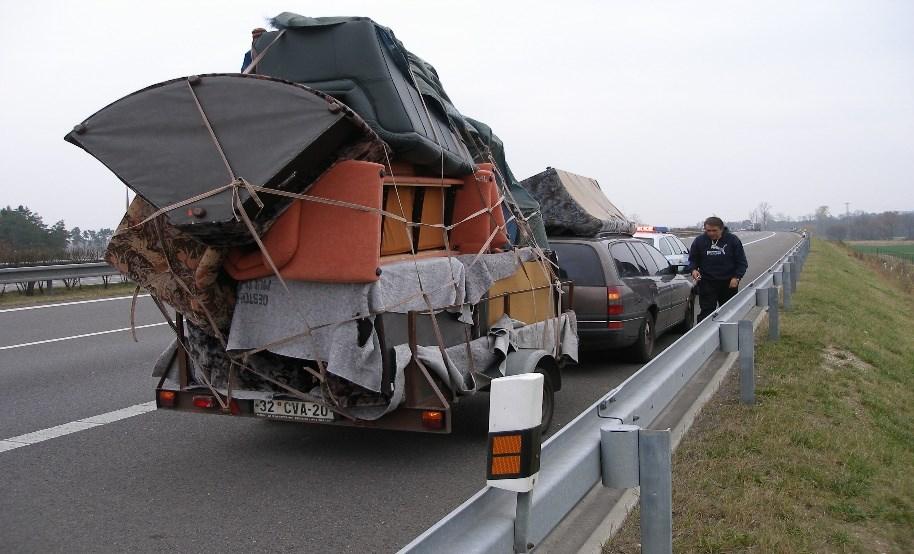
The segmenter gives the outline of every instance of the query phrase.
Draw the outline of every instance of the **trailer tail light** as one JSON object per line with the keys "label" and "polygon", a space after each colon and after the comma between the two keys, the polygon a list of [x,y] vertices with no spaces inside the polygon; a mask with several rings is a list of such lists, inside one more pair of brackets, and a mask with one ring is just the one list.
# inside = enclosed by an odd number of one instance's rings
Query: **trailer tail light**
{"label": "trailer tail light", "polygon": [[443,411],[435,410],[426,410],[422,412],[421,418],[423,427],[434,430],[439,430],[444,428],[445,416]]}
{"label": "trailer tail light", "polygon": [[192,404],[197,408],[204,409],[210,409],[216,406],[215,398],[211,396],[205,395],[195,395],[192,400]]}
{"label": "trailer tail light", "polygon": [[622,293],[619,287],[611,286],[607,288],[607,315],[622,315],[624,308],[622,300]]}
{"label": "trailer tail light", "polygon": [[237,400],[236,399],[232,399],[229,404],[230,413],[235,416],[240,415],[241,411],[240,406]]}
{"label": "trailer tail light", "polygon": [[177,395],[175,391],[165,390],[161,390],[157,392],[158,403],[158,407],[165,408],[170,408],[174,407]]}
{"label": "trailer tail light", "polygon": [[610,321],[609,323],[608,321],[607,329],[612,330],[621,330],[625,327],[622,321]]}

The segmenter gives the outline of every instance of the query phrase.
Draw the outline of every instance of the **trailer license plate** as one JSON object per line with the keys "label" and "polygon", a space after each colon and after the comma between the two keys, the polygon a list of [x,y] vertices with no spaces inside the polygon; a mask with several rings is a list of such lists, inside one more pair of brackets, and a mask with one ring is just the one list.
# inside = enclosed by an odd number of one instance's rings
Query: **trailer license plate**
{"label": "trailer license plate", "polygon": [[304,401],[282,400],[254,400],[254,415],[273,419],[334,421],[334,413],[328,408],[316,403]]}

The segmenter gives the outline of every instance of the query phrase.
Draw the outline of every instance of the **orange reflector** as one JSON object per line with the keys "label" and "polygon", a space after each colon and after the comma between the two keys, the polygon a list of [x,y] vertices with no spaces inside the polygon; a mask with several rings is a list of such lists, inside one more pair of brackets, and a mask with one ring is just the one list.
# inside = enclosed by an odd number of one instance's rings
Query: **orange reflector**
{"label": "orange reflector", "polygon": [[195,407],[203,409],[209,409],[215,406],[215,401],[214,397],[210,396],[194,396],[192,402]]}
{"label": "orange reflector", "polygon": [[511,454],[521,454],[521,436],[519,435],[504,435],[494,436],[492,439],[492,455]]}
{"label": "orange reflector", "polygon": [[492,458],[491,467],[491,475],[495,476],[500,475],[514,475],[520,473],[521,463],[521,457],[519,456],[501,456]]}
{"label": "orange reflector", "polygon": [[423,426],[429,429],[440,429],[444,427],[444,412],[435,410],[427,410],[422,412],[421,418]]}
{"label": "orange reflector", "polygon": [[176,392],[172,391],[162,390],[158,392],[159,406],[164,407],[173,407],[175,402],[176,396]]}
{"label": "orange reflector", "polygon": [[607,329],[612,330],[622,330],[624,327],[623,322],[619,321],[610,321],[609,323],[608,321]]}

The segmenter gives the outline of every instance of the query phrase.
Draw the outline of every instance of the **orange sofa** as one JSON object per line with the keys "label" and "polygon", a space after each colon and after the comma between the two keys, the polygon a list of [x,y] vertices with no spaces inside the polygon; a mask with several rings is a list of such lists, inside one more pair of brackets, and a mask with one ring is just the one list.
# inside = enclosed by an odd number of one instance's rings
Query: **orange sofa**
{"label": "orange sofa", "polygon": [[[295,200],[262,237],[262,241],[282,277],[287,279],[326,282],[371,282],[378,279],[381,247],[381,214],[374,211],[363,211],[347,207],[334,206],[308,200]],[[306,195],[355,204],[378,210],[382,207],[383,183],[383,165],[368,162],[349,160],[334,165],[306,191]],[[257,246],[231,249],[224,266],[229,275],[236,280],[250,280],[272,275],[272,271]]]}
{"label": "orange sofa", "polygon": [[[483,247],[491,234],[495,234],[486,251],[499,251],[508,241],[505,229],[505,220],[501,205],[498,203],[500,195],[491,164],[480,164],[476,173],[465,178],[462,186],[455,196],[453,215],[453,222],[461,222],[451,231],[450,242],[452,248],[466,254],[477,254]],[[462,221],[479,210],[493,208],[491,212],[484,212],[466,221]]]}

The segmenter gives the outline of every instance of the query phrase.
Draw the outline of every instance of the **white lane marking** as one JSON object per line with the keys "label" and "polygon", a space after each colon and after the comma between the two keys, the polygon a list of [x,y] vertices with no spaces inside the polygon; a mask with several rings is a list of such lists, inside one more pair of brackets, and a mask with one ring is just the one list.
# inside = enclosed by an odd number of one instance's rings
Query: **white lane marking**
{"label": "white lane marking", "polygon": [[[89,333],[59,338],[42,340],[0,347],[0,351],[38,345],[77,339],[90,337],[114,333],[128,331],[132,328],[127,327],[125,328]],[[160,322],[160,323],[141,325],[136,326],[135,329],[140,329],[167,325],[167,322]]]}
{"label": "white lane marking", "polygon": [[[133,299],[132,295],[128,296],[116,297],[97,299],[50,304],[14,308],[0,309],[0,313],[14,312],[66,306],[103,302],[128,299]],[[137,297],[140,298],[151,296],[148,294],[142,294]]]}
{"label": "white lane marking", "polygon": [[761,241],[766,240],[776,235],[778,233],[772,232],[771,234],[763,238],[748,242],[744,243],[743,242],[743,246],[747,246]]}
{"label": "white lane marking", "polygon": [[156,409],[155,401],[150,401],[99,415],[70,422],[60,425],[6,439],[0,440],[0,453],[18,448],[32,445],[52,439],[104,425],[152,411]]}

